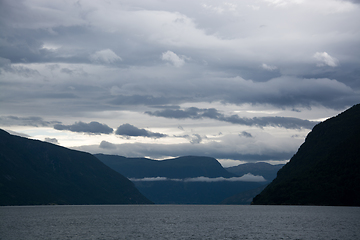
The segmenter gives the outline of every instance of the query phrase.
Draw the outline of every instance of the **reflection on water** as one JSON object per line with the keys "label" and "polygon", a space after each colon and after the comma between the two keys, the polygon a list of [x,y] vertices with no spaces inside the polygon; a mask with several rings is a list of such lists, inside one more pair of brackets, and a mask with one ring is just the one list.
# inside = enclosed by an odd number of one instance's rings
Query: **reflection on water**
{"label": "reflection on water", "polygon": [[360,239],[360,208],[352,207],[324,207],[302,206],[239,206],[217,205],[97,205],[95,206],[38,206],[16,207],[0,207],[0,239],[271,239],[336,239],[347,240]]}

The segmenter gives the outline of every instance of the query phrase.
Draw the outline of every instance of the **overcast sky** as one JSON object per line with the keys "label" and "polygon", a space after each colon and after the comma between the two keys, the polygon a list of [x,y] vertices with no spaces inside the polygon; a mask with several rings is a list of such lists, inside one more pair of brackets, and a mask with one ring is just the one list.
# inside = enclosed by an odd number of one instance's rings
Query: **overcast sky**
{"label": "overcast sky", "polygon": [[308,133],[316,123],[339,113],[360,101],[360,0],[280,0],[226,1],[120,0],[114,1],[76,0],[0,0],[0,128],[28,137],[94,153],[116,154],[129,157],[147,157],[158,159],[187,155],[198,155],[215,157],[225,166],[246,162],[263,161],[277,162],[289,160],[303,142]]}

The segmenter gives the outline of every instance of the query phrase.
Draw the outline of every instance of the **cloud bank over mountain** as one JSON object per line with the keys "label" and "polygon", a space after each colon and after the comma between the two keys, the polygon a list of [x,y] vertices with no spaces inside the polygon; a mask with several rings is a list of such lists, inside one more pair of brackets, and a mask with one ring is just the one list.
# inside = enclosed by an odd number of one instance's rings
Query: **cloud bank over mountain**
{"label": "cloud bank over mountain", "polygon": [[244,182],[265,182],[266,180],[261,176],[255,176],[250,173],[248,173],[241,177],[235,177],[229,178],[219,177],[215,178],[203,177],[190,178],[182,179],[174,179],[163,177],[159,177],[149,178],[151,177],[137,179],[139,178],[130,178],[131,181],[137,182],[142,181],[146,182],[157,181],[167,181],[188,182],[210,182],[208,183],[215,182],[221,182],[226,181],[231,182],[235,182],[239,181]]}

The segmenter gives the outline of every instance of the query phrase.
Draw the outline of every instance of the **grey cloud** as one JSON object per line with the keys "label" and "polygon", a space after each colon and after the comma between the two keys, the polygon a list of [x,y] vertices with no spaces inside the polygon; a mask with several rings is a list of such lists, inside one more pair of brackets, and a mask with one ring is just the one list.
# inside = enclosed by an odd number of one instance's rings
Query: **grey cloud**
{"label": "grey cloud", "polygon": [[[172,137],[179,138],[184,138],[190,141],[189,142],[189,143],[194,144],[199,144],[204,140],[202,139],[207,139],[207,136],[202,136],[199,134],[194,134],[188,135],[190,134],[186,134],[184,135],[175,135]],[[179,129],[183,131],[185,130],[181,129]]]}
{"label": "grey cloud", "polygon": [[158,105],[160,106],[152,105],[154,106],[150,106],[153,108],[166,109],[180,109],[180,106],[174,105]]}
{"label": "grey cloud", "polygon": [[[0,57],[0,72],[1,74],[1,69],[7,72],[10,72],[28,78],[33,76],[36,77],[41,77],[40,73],[36,70],[22,66],[13,66],[11,65],[11,61],[8,59]],[[1,45],[0,48],[1,50]]]}
{"label": "grey cloud", "polygon": [[360,4],[360,0],[343,0],[341,1],[346,1],[351,2],[356,4]]}
{"label": "grey cloud", "polygon": [[161,181],[182,181],[182,179],[172,179],[165,177],[148,177],[144,178],[129,178],[130,181],[140,182],[144,182]]}
{"label": "grey cloud", "polygon": [[[75,4],[66,4],[62,1],[26,1],[0,0],[0,99],[2,115],[55,117],[62,120],[68,115],[89,123],[87,116],[112,116],[110,112],[118,114],[131,123],[134,116],[149,110],[148,106],[159,108],[147,113],[173,119],[152,119],[148,126],[174,129],[180,124],[187,129],[189,125],[179,119],[209,119],[247,126],[271,126],[297,129],[302,128],[309,129],[316,123],[294,118],[278,117],[245,118],[240,115],[225,114],[220,109],[211,109],[209,103],[223,103],[232,108],[236,105],[264,105],[283,110],[310,108],[320,109],[321,114],[316,114],[312,110],[313,119],[327,117],[326,108],[339,111],[360,102],[359,59],[360,54],[358,27],[360,8],[347,2],[335,1],[325,7],[326,1],[303,1],[295,7],[283,8],[270,8],[266,1],[257,1],[256,6],[261,12],[248,7],[255,1],[232,1],[237,7],[233,12],[228,10],[227,3],[213,1],[211,9],[205,8],[196,1],[109,1],[79,1]],[[177,154],[189,153],[207,155],[213,154],[222,158],[252,159],[270,157],[277,159],[282,154],[265,151],[261,154],[248,155],[236,149],[236,144],[231,150],[223,143],[218,150],[216,145],[207,145],[208,140],[197,138],[187,132],[189,144],[177,147],[173,146],[154,146],[154,152],[160,156],[160,150],[169,155],[168,147]],[[19,121],[22,125],[51,126],[55,123],[6,119],[16,125]],[[143,155],[152,153],[145,146],[131,145],[129,152]],[[338,60],[333,64],[327,56],[318,59],[324,66],[316,67],[317,58],[312,57],[317,53],[327,53]],[[241,133],[235,136],[245,142],[253,141]],[[221,15],[213,11],[218,5],[226,10]],[[175,52],[179,59],[169,55],[161,56],[168,51]],[[116,148],[100,148],[105,151],[122,151]],[[177,106],[198,106],[199,108],[182,109]],[[305,110],[301,118],[310,119]],[[168,66],[166,62],[172,63],[182,68]],[[199,144],[190,144],[192,137]],[[289,42],[288,36],[297,36]],[[285,17],[289,23],[282,24]],[[348,0],[358,4],[359,0]]]}
{"label": "grey cloud", "polygon": [[159,133],[155,133],[147,130],[145,129],[140,129],[130,124],[126,123],[118,127],[115,133],[115,134],[125,136],[135,136],[133,137],[139,136],[153,138],[159,138],[166,137],[167,135]]}
{"label": "grey cloud", "polygon": [[254,136],[250,135],[252,134],[245,131],[242,132],[238,135],[241,136],[248,138],[252,138]]}
{"label": "grey cloud", "polygon": [[240,181],[245,182],[264,182],[267,180],[262,176],[256,175],[256,176],[249,173],[247,174],[246,174],[241,177],[237,177],[227,178],[219,177],[215,178],[203,177],[190,178],[183,180],[186,182],[221,182],[223,181],[236,182]]}
{"label": "grey cloud", "polygon": [[115,144],[105,141],[102,141],[99,146],[100,148],[107,149],[115,149],[117,148]]}
{"label": "grey cloud", "polygon": [[246,118],[242,118],[237,115],[226,116],[213,108],[207,109],[201,109],[193,107],[183,110],[172,110],[168,109],[160,111],[150,112],[151,111],[144,112],[147,114],[153,116],[169,118],[184,119],[188,118],[193,119],[197,119],[208,118],[231,123],[236,124],[250,126],[267,127],[265,126],[283,127],[289,129],[302,129],[300,128],[312,129],[317,122],[313,122],[308,120],[304,120],[296,118],[286,117],[262,117]]}
{"label": "grey cloud", "polygon": [[26,117],[6,116],[0,116],[0,124],[6,126],[32,126],[37,127],[41,126],[43,127],[47,126],[51,126],[55,124],[59,124],[62,122],[56,121],[46,121],[44,120],[40,117],[30,116],[32,117]]}
{"label": "grey cloud", "polygon": [[267,180],[262,176],[256,175],[256,176],[249,173],[241,177],[234,177],[230,178],[218,177],[214,178],[204,177],[203,176],[194,178],[179,179],[175,179],[164,177],[159,177],[139,178],[130,178],[131,181],[139,182],[160,181],[166,181],[187,182],[225,182],[223,181],[232,182],[239,182],[237,181],[246,182],[264,182]]}
{"label": "grey cloud", "polygon": [[12,70],[12,72],[25,77],[33,77],[31,76],[39,77],[41,76],[39,72],[36,70],[35,70],[21,66],[12,67],[14,66],[12,66],[10,70],[11,72]]}
{"label": "grey cloud", "polygon": [[171,99],[164,97],[156,97],[149,95],[133,95],[127,96],[123,95],[119,95],[109,102],[112,104],[119,105],[152,105],[167,104],[172,101]]}
{"label": "grey cloud", "polygon": [[80,132],[92,134],[109,134],[113,132],[113,129],[106,125],[107,124],[102,124],[98,122],[93,121],[89,123],[85,123],[80,121],[72,125],[66,125],[58,124],[54,125],[54,129],[59,130],[68,130],[74,132]]}
{"label": "grey cloud", "polygon": [[75,72],[74,71],[68,68],[63,68],[62,67],[61,72],[66,73],[70,75],[71,75]]}
{"label": "grey cloud", "polygon": [[198,144],[202,142],[202,137],[198,134],[193,134],[191,138],[191,139],[190,143],[194,144]]}
{"label": "grey cloud", "polygon": [[174,118],[178,119],[193,118],[198,119],[196,118],[201,118],[198,113],[200,109],[193,107],[192,107],[185,110],[174,110],[168,109],[160,111],[157,111],[153,113],[151,112],[144,112],[147,114],[154,116],[159,116],[167,118]]}
{"label": "grey cloud", "polygon": [[55,144],[59,144],[58,140],[55,138],[47,138],[49,137],[45,138],[45,141],[51,143]]}
{"label": "grey cloud", "polygon": [[[4,26],[0,35],[1,41],[0,51],[3,58],[9,59],[14,63],[47,63],[92,64],[90,55],[97,54],[95,59],[114,64],[113,68],[131,67],[140,72],[138,76],[131,70],[129,75],[119,70],[104,80],[104,85],[111,85],[120,81],[117,76],[135,83],[136,86],[144,89],[142,93],[130,91],[125,95],[121,95],[111,98],[99,90],[98,94],[103,101],[93,105],[90,97],[84,97],[81,102],[94,109],[114,108],[107,103],[115,105],[151,105],[178,104],[186,102],[215,101],[238,104],[247,103],[272,104],[280,107],[307,106],[320,105],[331,108],[343,109],[360,101],[357,89],[359,89],[358,72],[358,60],[356,50],[357,38],[350,41],[346,48],[341,41],[340,47],[330,44],[328,52],[335,52],[336,48],[345,49],[335,56],[343,55],[352,60],[347,62],[339,58],[342,64],[336,70],[320,69],[312,64],[303,64],[304,59],[290,63],[279,60],[283,56],[289,56],[288,51],[279,51],[283,46],[274,46],[275,57],[271,57],[271,51],[263,54],[272,61],[266,61],[267,67],[278,67],[277,71],[268,71],[259,67],[263,62],[257,62],[258,56],[244,56],[238,52],[237,47],[243,43],[245,49],[253,47],[246,35],[238,39],[232,35],[234,31],[230,31],[226,20],[218,16],[214,19],[212,14],[199,15],[198,10],[204,10],[199,4],[188,3],[183,6],[174,3],[165,5],[152,3],[154,6],[138,2],[139,6],[144,6],[144,12],[154,14],[153,10],[158,10],[167,16],[174,12],[185,12],[181,14],[173,14],[180,19],[191,22],[184,27],[190,27],[198,34],[202,34],[204,30],[209,35],[199,36],[216,44],[194,47],[199,41],[192,42],[191,39],[179,39],[177,49],[170,49],[181,55],[188,56],[192,59],[191,68],[185,69],[190,63],[183,66],[183,76],[176,72],[167,72],[160,68],[156,68],[142,72],[144,66],[156,67],[162,64],[159,56],[169,50],[169,45],[174,44],[171,34],[164,34],[162,39],[149,40],[154,34],[149,32],[140,24],[135,31],[132,27],[137,24],[117,25],[117,21],[109,21],[106,15],[96,22],[92,17],[107,10],[105,6],[101,9],[97,3],[83,3],[81,7],[76,5],[66,6],[58,2],[53,4],[58,7],[57,15],[53,16],[45,9],[50,7],[39,2],[32,3],[37,7],[31,8],[22,2],[2,1],[0,17]],[[56,49],[46,49],[46,42],[60,46]],[[30,72],[23,68],[17,72],[30,76],[36,72]],[[214,34],[225,30],[222,40]],[[63,68],[65,73],[73,74],[73,68]],[[309,59],[315,52],[324,50],[315,49],[310,52]],[[87,76],[78,80],[86,85]],[[307,74],[308,82],[300,78],[303,74]],[[299,79],[284,79],[288,76],[298,76]],[[69,9],[71,17],[63,19],[67,12]],[[315,81],[321,77],[329,80]],[[235,76],[240,76],[245,80],[241,81]],[[33,85],[29,87],[35,89],[39,86]],[[50,97],[55,90],[51,88]],[[198,24],[193,25],[192,18]],[[99,49],[99,43],[105,50]],[[39,9],[44,9],[37,16]],[[199,78],[199,71],[204,77]],[[182,11],[174,11],[177,7]],[[170,81],[162,81],[163,77]],[[203,59],[207,63],[202,65]],[[98,77],[104,73],[97,73]]]}
{"label": "grey cloud", "polygon": [[[121,90],[127,94],[120,94],[107,101],[114,105],[137,105],[154,106],[179,104],[187,102],[212,102],[217,101],[225,103],[238,104],[250,103],[253,104],[268,104],[282,108],[298,108],[316,106],[323,106],[334,109],[343,109],[360,101],[360,97],[355,89],[360,87],[355,78],[350,81],[351,85],[347,85],[343,82],[327,78],[301,78],[285,76],[276,78],[263,82],[258,82],[251,80],[247,80],[240,77],[230,78],[232,77],[214,78],[209,77],[206,81],[206,85],[201,79],[193,79],[190,74],[191,84],[191,89],[187,83],[179,84],[176,82],[182,82],[181,77],[190,77],[188,76],[167,76],[175,81],[149,80],[139,80],[138,85],[128,84]],[[178,114],[177,118],[186,118],[194,114],[190,108],[185,112],[175,108],[167,108],[171,114]],[[206,114],[213,114],[210,110]],[[355,76],[355,72],[350,73]],[[165,110],[163,114],[167,114]]]}
{"label": "grey cloud", "polygon": [[8,59],[0,57],[0,69],[3,68],[8,69],[6,68],[10,68],[11,61]]}
{"label": "grey cloud", "polygon": [[105,49],[96,52],[90,56],[90,60],[96,63],[99,63],[110,64],[118,61],[122,61],[122,58],[120,57],[110,49]]}
{"label": "grey cloud", "polygon": [[[128,157],[140,157],[149,156],[154,159],[161,159],[171,157],[175,157],[187,155],[202,156],[210,156],[219,159],[230,159],[250,162],[274,160],[281,161],[290,159],[295,153],[297,149],[288,149],[288,148],[279,150],[268,148],[261,149],[263,148],[256,149],[256,153],[246,153],[237,150],[228,142],[206,142],[208,143],[194,144],[189,143],[177,144],[153,144],[137,143],[117,144],[117,149],[109,149],[99,148],[99,145],[91,146],[83,146],[76,148],[83,151],[87,151],[91,153],[97,153],[101,152],[109,154],[115,154]],[[232,143],[236,145],[237,143]]]}

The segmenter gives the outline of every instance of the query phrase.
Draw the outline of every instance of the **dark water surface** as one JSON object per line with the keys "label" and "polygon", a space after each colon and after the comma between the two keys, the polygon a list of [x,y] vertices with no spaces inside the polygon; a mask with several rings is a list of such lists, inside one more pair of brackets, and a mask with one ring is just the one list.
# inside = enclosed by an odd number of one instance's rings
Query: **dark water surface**
{"label": "dark water surface", "polygon": [[350,207],[323,207],[301,206],[239,206],[217,205],[97,205],[93,206],[48,206],[0,207],[0,239],[127,239],[259,239],[267,239],[271,240],[286,239],[326,239],[353,240],[360,239],[360,208]]}

